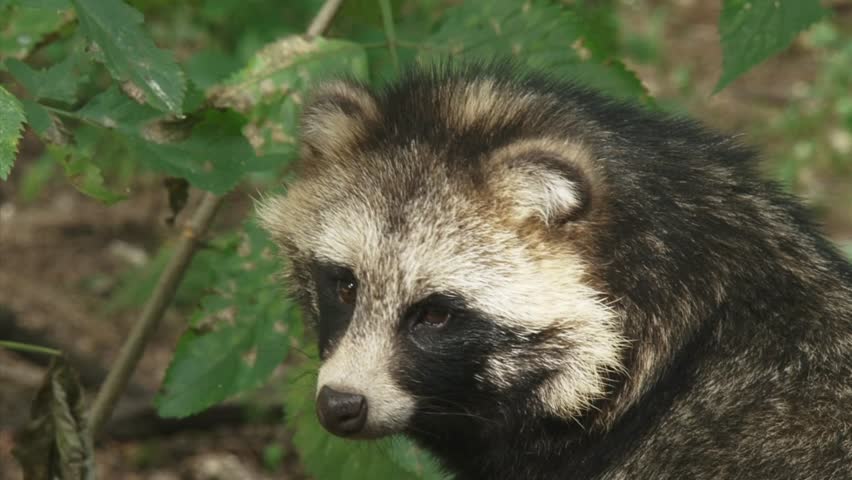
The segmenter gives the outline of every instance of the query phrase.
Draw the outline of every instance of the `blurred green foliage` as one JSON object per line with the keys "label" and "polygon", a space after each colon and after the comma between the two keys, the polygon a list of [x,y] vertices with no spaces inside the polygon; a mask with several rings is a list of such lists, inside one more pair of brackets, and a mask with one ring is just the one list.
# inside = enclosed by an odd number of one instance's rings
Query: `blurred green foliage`
{"label": "blurred green foliage", "polygon": [[[222,195],[247,181],[265,189],[281,178],[296,155],[301,102],[314,84],[341,73],[378,85],[409,65],[454,59],[489,59],[499,56],[578,81],[618,97],[642,101],[650,100],[642,83],[623,61],[626,55],[647,63],[660,59],[665,8],[650,11],[651,35],[624,37],[616,0],[497,0],[488,2],[436,0],[347,0],[324,37],[310,40],[301,36],[323,2],[319,0],[193,0],[182,2],[155,0],[0,0],[0,178],[7,178],[12,170],[24,124],[46,146],[44,155],[21,175],[19,193],[30,200],[60,171],[82,193],[109,204],[125,199],[135,174],[181,177],[194,187]],[[308,471],[319,478],[442,478],[442,474],[427,456],[401,437],[367,446],[332,438],[318,427],[312,408],[316,355],[311,353],[313,342],[279,285],[273,245],[249,219],[242,228],[215,240],[195,258],[177,297],[177,306],[193,311],[156,403],[163,416],[186,416],[261,385],[289,355],[291,368],[284,386],[289,425],[296,430],[294,442]],[[813,155],[841,169],[850,169],[849,138],[852,127],[852,42],[822,21],[809,37],[829,53],[807,103],[795,105],[769,128],[770,134],[795,136],[795,144],[781,171],[792,184]],[[725,0],[719,25],[724,56],[719,88],[789,44],[798,33],[825,14],[816,0],[761,2]],[[143,301],[150,293],[170,253],[167,246],[141,272],[130,272],[106,308],[119,308]],[[283,452],[273,446],[263,453],[269,469],[281,463]],[[684,90],[691,83],[689,70],[679,72]],[[832,125],[827,143],[814,138]]]}
{"label": "blurred green foliage", "polygon": [[[821,188],[833,180],[841,179],[847,186],[852,173],[852,37],[841,34],[835,26],[828,22],[822,22],[810,31],[806,39],[810,46],[821,51],[821,62],[814,82],[810,85],[802,85],[798,100],[792,103],[758,133],[769,142],[776,142],[783,139],[784,144],[793,146],[783,150],[778,158],[772,162],[780,178],[793,189],[806,195],[817,205],[826,205],[831,202],[839,202],[846,205],[852,205],[852,189]],[[846,214],[852,214],[848,208]]]}

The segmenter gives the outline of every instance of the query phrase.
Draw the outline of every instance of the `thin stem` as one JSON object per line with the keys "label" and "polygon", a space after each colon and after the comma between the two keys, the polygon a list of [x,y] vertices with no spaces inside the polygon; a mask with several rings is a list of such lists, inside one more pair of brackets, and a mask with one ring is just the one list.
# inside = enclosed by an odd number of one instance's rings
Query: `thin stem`
{"label": "thin stem", "polygon": [[12,350],[44,354],[55,356],[63,356],[62,352],[58,350],[46,347],[11,341],[0,340],[0,346]]}
{"label": "thin stem", "polygon": [[[134,325],[104,383],[99,390],[90,411],[88,434],[92,439],[100,431],[110,416],[121,393],[125,388],[141,357],[147,344],[170,303],[185,272],[198,246],[200,239],[207,230],[224,198],[207,192],[196,211],[185,227],[178,241],[173,255],[161,275],[152,295],[148,300],[139,319]],[[327,0],[307,30],[307,35],[312,37],[322,34],[328,26],[343,0]]]}
{"label": "thin stem", "polygon": [[326,1],[312,21],[306,33],[309,37],[313,37],[321,35],[326,31],[342,3],[343,0],[326,0]]}
{"label": "thin stem", "polygon": [[390,0],[379,0],[384,28],[385,34],[390,52],[392,61],[396,70],[399,70],[399,59],[397,49],[397,42]]}
{"label": "thin stem", "polygon": [[206,193],[194,215],[184,228],[173,255],[160,277],[152,295],[148,300],[139,319],[134,325],[104,383],[99,390],[91,409],[89,429],[93,437],[108,419],[120,395],[125,388],[144,351],[145,347],[170,303],[198,245],[199,237],[205,233],[224,197]]}

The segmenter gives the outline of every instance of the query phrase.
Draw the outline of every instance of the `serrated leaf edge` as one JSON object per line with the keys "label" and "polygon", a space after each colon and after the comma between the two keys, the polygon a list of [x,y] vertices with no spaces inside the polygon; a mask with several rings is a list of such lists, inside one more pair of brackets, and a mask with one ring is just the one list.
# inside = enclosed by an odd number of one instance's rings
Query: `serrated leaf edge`
{"label": "serrated leaf edge", "polygon": [[20,142],[23,136],[24,126],[26,121],[26,117],[23,110],[23,107],[18,99],[4,88],[0,85],[0,97],[8,97],[13,113],[17,114],[18,120],[12,119],[18,122],[17,131],[13,130],[11,138],[13,149],[11,153],[11,159],[6,167],[0,164],[0,180],[7,180],[19,152]]}

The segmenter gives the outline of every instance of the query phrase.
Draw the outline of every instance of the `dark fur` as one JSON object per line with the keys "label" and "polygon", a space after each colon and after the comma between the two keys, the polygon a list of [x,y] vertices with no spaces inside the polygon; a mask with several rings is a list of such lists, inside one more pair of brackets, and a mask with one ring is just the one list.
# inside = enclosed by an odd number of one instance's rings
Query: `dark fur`
{"label": "dark fur", "polygon": [[[819,232],[804,208],[775,184],[758,177],[754,153],[727,136],[711,133],[694,123],[612,101],[587,90],[536,75],[521,75],[506,67],[468,68],[412,73],[373,96],[380,113],[376,119],[366,119],[353,151],[386,150],[405,147],[412,139],[437,147],[442,167],[478,186],[479,158],[499,147],[529,137],[569,138],[583,145],[595,162],[583,174],[588,190],[584,209],[564,221],[571,223],[563,241],[573,242],[592,266],[590,282],[606,295],[619,315],[624,335],[630,342],[623,359],[626,375],[612,374],[613,392],[576,421],[541,416],[525,395],[550,374],[535,371],[495,401],[493,392],[473,382],[480,360],[499,348],[537,344],[472,314],[455,341],[439,347],[457,356],[412,353],[401,358],[395,375],[406,390],[438,399],[420,406],[408,433],[437,456],[459,479],[666,478],[714,479],[721,478],[852,478],[852,267]],[[557,101],[533,105],[486,129],[475,123],[459,129],[446,126],[434,92],[447,83],[474,81],[488,77],[517,92],[537,92]],[[416,180],[408,179],[390,193],[402,204],[417,192]],[[471,416],[430,415],[434,410],[451,410],[460,402]],[[306,175],[319,174],[307,166]],[[359,107],[343,102],[350,111]]]}

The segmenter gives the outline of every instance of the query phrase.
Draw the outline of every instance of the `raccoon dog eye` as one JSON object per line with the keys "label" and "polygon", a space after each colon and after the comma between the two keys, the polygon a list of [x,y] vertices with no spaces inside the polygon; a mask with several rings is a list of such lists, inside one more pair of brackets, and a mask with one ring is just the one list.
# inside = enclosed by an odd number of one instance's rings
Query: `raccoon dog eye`
{"label": "raccoon dog eye", "polygon": [[354,278],[348,277],[337,279],[337,284],[336,288],[338,299],[341,303],[348,305],[354,305],[357,297],[357,283]]}
{"label": "raccoon dog eye", "polygon": [[452,317],[452,314],[450,310],[446,308],[433,306],[422,309],[417,318],[417,325],[420,325],[432,328],[440,328],[446,325]]}
{"label": "raccoon dog eye", "polygon": [[444,330],[457,317],[464,316],[466,311],[463,303],[460,298],[453,295],[439,293],[431,295],[411,306],[404,315],[406,327],[413,333],[419,332],[426,333],[432,331]]}

